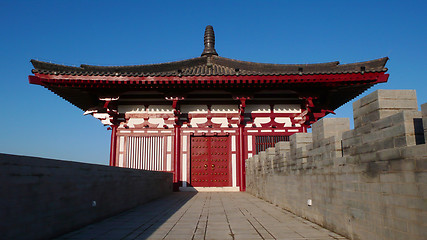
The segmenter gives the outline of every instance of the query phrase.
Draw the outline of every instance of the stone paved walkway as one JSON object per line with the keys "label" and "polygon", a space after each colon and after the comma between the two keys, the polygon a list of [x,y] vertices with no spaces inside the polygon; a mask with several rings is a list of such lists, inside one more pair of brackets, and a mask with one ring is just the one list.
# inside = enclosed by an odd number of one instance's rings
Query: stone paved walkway
{"label": "stone paved walkway", "polygon": [[146,204],[113,217],[65,235],[57,239],[100,239],[104,240],[111,239],[174,239],[178,240],[197,239],[223,240],[228,239],[242,239],[246,240],[259,239],[299,240],[304,239],[320,240],[333,239],[347,239],[318,226],[246,193],[228,193],[220,192],[198,193],[180,192]]}

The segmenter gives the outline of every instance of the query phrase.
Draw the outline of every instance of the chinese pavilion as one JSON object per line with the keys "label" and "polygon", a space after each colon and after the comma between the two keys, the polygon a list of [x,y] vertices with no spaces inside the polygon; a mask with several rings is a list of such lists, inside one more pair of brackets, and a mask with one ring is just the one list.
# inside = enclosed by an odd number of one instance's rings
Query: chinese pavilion
{"label": "chinese pavilion", "polygon": [[245,159],[272,146],[279,141],[287,141],[290,135],[299,132],[306,132],[310,125],[354,98],[375,84],[387,81],[389,75],[385,73],[387,58],[349,64],[341,64],[334,62],[315,64],[270,64],[249,62],[220,57],[216,51],[214,32],[212,26],[206,26],[204,38],[204,49],[200,57],[180,61],[145,65],[123,66],[102,66],[82,65],[78,67],[67,66],[33,60],[33,75],[29,76],[29,83],[43,86],[99,120],[111,130],[110,166],[173,172],[175,190],[188,188],[219,187],[230,190],[245,191]]}

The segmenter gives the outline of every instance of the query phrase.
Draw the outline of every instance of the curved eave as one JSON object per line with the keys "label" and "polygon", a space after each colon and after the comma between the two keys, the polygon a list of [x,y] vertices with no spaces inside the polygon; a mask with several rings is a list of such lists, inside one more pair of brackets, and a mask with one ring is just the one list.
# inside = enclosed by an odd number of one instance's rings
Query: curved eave
{"label": "curved eave", "polygon": [[369,61],[347,64],[340,64],[336,62],[309,64],[279,64],[259,63],[243,61],[225,58],[217,56],[212,56],[208,57],[201,57],[180,61],[156,64],[127,66],[101,66],[83,65],[76,67],[61,65],[34,60],[30,60],[34,67],[33,73],[56,75],[89,76],[98,76],[145,77],[160,77],[183,76],[237,76],[241,75],[254,76],[300,75],[337,74],[375,72],[384,72],[388,70],[384,67],[388,59],[387,57]]}

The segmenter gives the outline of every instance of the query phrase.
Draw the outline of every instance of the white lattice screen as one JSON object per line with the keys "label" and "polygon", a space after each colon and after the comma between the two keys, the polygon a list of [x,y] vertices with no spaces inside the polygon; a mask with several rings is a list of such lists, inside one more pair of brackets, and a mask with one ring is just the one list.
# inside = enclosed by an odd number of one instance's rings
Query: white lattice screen
{"label": "white lattice screen", "polygon": [[150,136],[138,137],[128,136],[126,143],[126,167],[138,169],[150,170],[159,171],[164,171],[166,167],[164,159],[164,143],[165,139],[161,136]]}

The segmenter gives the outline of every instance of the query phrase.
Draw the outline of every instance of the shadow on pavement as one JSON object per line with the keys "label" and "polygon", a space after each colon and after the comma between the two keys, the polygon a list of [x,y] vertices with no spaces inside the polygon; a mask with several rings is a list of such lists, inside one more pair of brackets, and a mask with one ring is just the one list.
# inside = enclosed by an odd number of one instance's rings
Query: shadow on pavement
{"label": "shadow on pavement", "polygon": [[56,239],[58,239],[108,239],[149,239],[151,234],[152,234],[168,220],[192,198],[198,193],[196,192],[174,192],[174,193],[159,199],[147,203],[97,223],[89,225],[81,229],[64,235]]}

